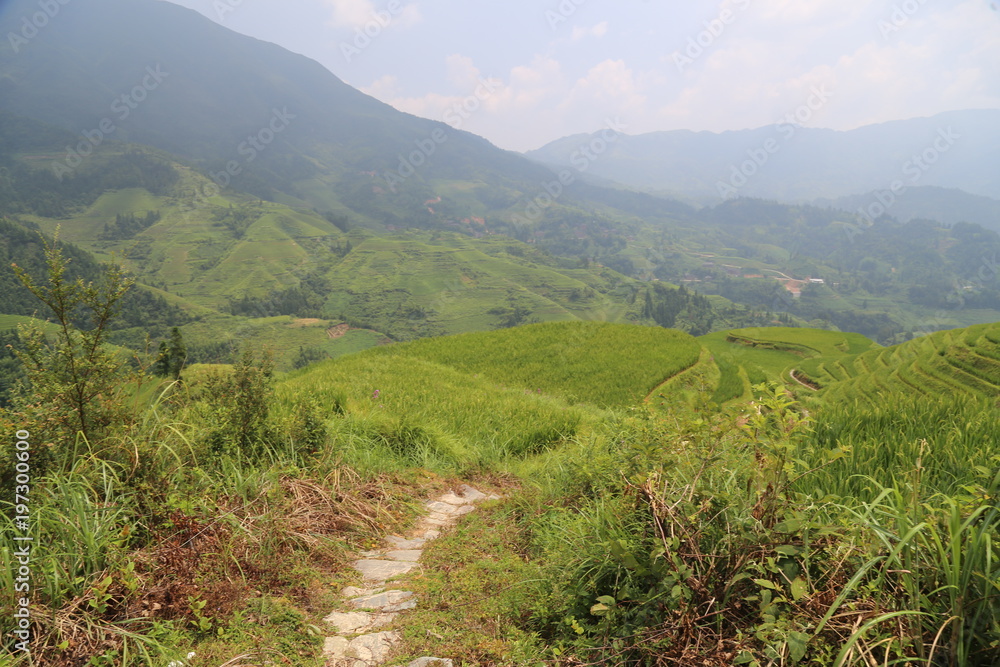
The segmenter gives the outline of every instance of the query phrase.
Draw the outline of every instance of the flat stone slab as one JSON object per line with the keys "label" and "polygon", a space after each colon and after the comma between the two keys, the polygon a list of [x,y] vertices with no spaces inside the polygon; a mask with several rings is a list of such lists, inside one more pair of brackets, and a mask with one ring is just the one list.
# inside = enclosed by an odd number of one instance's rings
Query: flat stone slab
{"label": "flat stone slab", "polygon": [[386,552],[385,558],[390,560],[406,562],[417,562],[422,554],[422,550],[397,550]]}
{"label": "flat stone slab", "polygon": [[375,609],[394,612],[416,607],[413,591],[390,590],[385,592],[353,599],[349,601],[350,605],[357,609]]}
{"label": "flat stone slab", "polygon": [[422,524],[432,526],[443,527],[452,525],[454,522],[452,518],[438,514],[432,514],[422,520]]}
{"label": "flat stone slab", "polygon": [[351,586],[347,586],[341,592],[341,596],[348,598],[355,598],[365,596],[371,596],[382,592],[386,589],[380,587],[376,588],[362,588]]}
{"label": "flat stone slab", "polygon": [[396,615],[391,613],[373,614],[364,612],[333,612],[323,619],[335,628],[338,633],[344,635],[364,633],[388,624]]}
{"label": "flat stone slab", "polygon": [[468,500],[451,492],[450,492],[439,498],[439,502],[457,506],[461,506],[469,504],[471,501]]}
{"label": "flat stone slab", "polygon": [[464,505],[456,509],[455,516],[462,516],[470,513],[475,511],[475,507],[472,505]]}
{"label": "flat stone slab", "polygon": [[418,563],[410,562],[404,562],[388,560],[358,560],[353,565],[362,575],[365,580],[382,581],[408,573],[416,567]]}
{"label": "flat stone slab", "polygon": [[468,502],[477,502],[488,499],[487,495],[468,485],[464,484],[459,487],[460,495]]}
{"label": "flat stone slab", "polygon": [[336,660],[343,658],[345,656],[350,644],[350,639],[338,636],[325,638],[323,653],[326,657]]}
{"label": "flat stone slab", "polygon": [[408,539],[397,536],[391,536],[387,538],[387,542],[398,550],[421,549],[427,541],[423,539]]}
{"label": "flat stone slab", "polygon": [[441,533],[439,530],[432,529],[425,532],[424,531],[423,538],[425,541],[429,541],[437,539],[440,537]]}
{"label": "flat stone slab", "polygon": [[426,506],[429,511],[433,513],[439,513],[447,516],[456,514],[459,508],[457,505],[436,501],[426,503]]}
{"label": "flat stone slab", "polygon": [[[345,657],[356,659],[367,667],[373,667],[383,663],[392,647],[401,638],[397,632],[382,632],[360,636],[351,641]],[[356,661],[353,667],[360,667]]]}
{"label": "flat stone slab", "polygon": [[415,660],[408,664],[407,667],[454,667],[452,659],[443,659],[431,657],[422,657]]}

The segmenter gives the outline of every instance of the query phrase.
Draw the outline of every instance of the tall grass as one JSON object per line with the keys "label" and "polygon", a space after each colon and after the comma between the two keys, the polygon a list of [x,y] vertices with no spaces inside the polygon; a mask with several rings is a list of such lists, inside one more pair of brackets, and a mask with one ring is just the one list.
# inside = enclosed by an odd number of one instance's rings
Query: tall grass
{"label": "tall grass", "polygon": [[300,395],[310,395],[326,414],[333,450],[344,454],[355,465],[368,469],[394,459],[405,465],[443,466],[452,471],[477,466],[489,467],[501,459],[524,456],[550,448],[586,428],[599,413],[585,406],[570,406],[560,398],[520,388],[498,386],[494,380],[471,375],[437,363],[410,357],[362,354],[318,365],[281,383],[277,388],[278,412],[287,415]]}
{"label": "tall grass", "polygon": [[845,447],[850,453],[835,466],[825,467],[801,481],[799,489],[819,498],[827,494],[870,500],[881,493],[881,489],[905,481],[920,459],[924,468],[922,486],[925,493],[959,494],[970,484],[991,482],[1000,461],[1000,416],[995,405],[995,399],[947,396],[929,398],[893,394],[876,403],[834,403],[819,410],[810,443],[817,451]]}
{"label": "tall grass", "polygon": [[873,500],[843,506],[846,513],[874,542],[868,546],[871,554],[882,561],[864,585],[896,600],[894,612],[907,614],[906,620],[898,621],[889,612],[867,625],[867,633],[857,632],[840,653],[838,664],[846,664],[851,648],[881,642],[883,654],[909,655],[921,664],[972,667],[1000,664],[1000,561],[997,554],[1000,511],[993,497],[1000,488],[1000,475],[991,483],[989,495],[955,498],[938,494],[924,500],[919,479],[883,488]]}
{"label": "tall grass", "polygon": [[600,407],[625,406],[639,402],[655,387],[698,362],[702,348],[694,338],[681,332],[662,328],[591,322],[563,322],[538,324],[498,331],[422,340],[372,351],[363,355],[369,359],[377,357],[412,358],[435,362],[469,374],[479,374],[497,383],[560,396],[571,403],[584,402]]}

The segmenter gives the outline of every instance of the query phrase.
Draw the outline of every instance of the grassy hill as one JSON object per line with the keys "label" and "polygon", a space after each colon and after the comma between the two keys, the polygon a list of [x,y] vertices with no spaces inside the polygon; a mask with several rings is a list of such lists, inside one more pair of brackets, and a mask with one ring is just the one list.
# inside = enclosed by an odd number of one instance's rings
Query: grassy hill
{"label": "grassy hill", "polygon": [[616,407],[639,404],[657,385],[698,363],[701,349],[695,338],[681,332],[655,327],[587,322],[537,324],[504,331],[470,334],[454,337],[423,340],[371,352],[372,356],[381,357],[426,359],[472,374],[481,375],[497,383],[563,397],[571,402],[580,402],[602,407]]}
{"label": "grassy hill", "polygon": [[325,275],[331,287],[324,312],[367,322],[370,326],[401,338],[480,331],[534,321],[587,320],[620,321],[626,318],[635,283],[612,271],[597,266],[581,268],[509,239],[474,239],[450,233],[409,233],[357,241],[348,255]]}
{"label": "grassy hill", "polygon": [[771,328],[751,328],[712,333],[697,339],[713,353],[713,360],[721,373],[712,400],[720,404],[751,395],[750,387],[769,380],[792,381],[788,371],[799,368],[809,359],[831,357],[837,358],[876,347],[875,343],[859,334],[837,332],[815,329],[775,327]]}
{"label": "grassy hill", "polygon": [[994,398],[1000,395],[1000,324],[986,324],[957,330],[941,332],[892,347],[829,359],[815,359],[801,364],[801,371],[810,381],[823,389],[820,394],[826,402],[868,400],[877,401],[886,396],[901,395],[920,397],[960,396]]}
{"label": "grassy hill", "polygon": [[409,461],[468,466],[536,453],[588,432],[607,408],[639,404],[654,386],[698,363],[701,348],[693,337],[663,328],[584,322],[536,324],[507,330],[430,339],[381,348],[312,366],[290,376],[279,385],[279,398],[286,412],[292,412],[298,397],[309,396],[324,412],[333,411],[347,416],[337,426],[336,440],[350,459],[361,465],[378,457],[365,449],[364,443],[374,442],[383,450]]}

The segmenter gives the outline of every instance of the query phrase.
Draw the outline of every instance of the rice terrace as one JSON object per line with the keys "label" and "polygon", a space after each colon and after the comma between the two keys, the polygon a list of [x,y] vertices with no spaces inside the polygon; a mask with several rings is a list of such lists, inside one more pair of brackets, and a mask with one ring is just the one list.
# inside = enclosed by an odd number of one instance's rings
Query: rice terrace
{"label": "rice terrace", "polygon": [[775,0],[673,3],[448,3],[413,0],[286,0],[282,3],[194,0],[6,0],[0,3],[0,426],[0,667],[995,667],[1000,664],[1000,103],[995,3],[785,3]]}

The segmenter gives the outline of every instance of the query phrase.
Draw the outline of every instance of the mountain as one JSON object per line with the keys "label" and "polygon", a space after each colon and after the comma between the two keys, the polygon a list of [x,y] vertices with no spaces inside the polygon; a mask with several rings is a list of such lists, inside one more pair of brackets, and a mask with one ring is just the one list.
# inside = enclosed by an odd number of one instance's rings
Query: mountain
{"label": "mountain", "polygon": [[[717,133],[680,130],[621,137],[608,145],[606,152],[590,164],[588,173],[639,189],[654,192],[683,193],[709,204],[737,196],[744,196],[793,201],[843,197],[876,190],[886,190],[897,180],[907,187],[930,186],[961,189],[976,195],[1000,199],[1000,110],[973,110],[942,113],[931,117],[889,122],[846,131],[808,128],[786,124],[747,130]],[[579,159],[588,145],[601,139],[600,134],[568,136],[526,154],[531,158],[550,165],[569,166]]]}
{"label": "mountain", "polygon": [[[467,331],[541,319],[632,319],[701,332],[764,320],[833,325],[891,342],[910,331],[996,320],[997,286],[976,273],[998,242],[995,234],[882,221],[877,226],[855,213],[782,205],[740,197],[701,210],[659,194],[622,189],[600,173],[644,138],[602,134],[603,150],[572,156],[565,167],[548,167],[446,125],[400,112],[348,86],[317,63],[279,47],[236,34],[192,11],[158,0],[95,0],[61,5],[60,14],[27,43],[0,43],[0,213],[51,233],[61,225],[63,238],[102,259],[122,259],[146,283],[209,318],[195,327],[206,346],[249,321],[285,316],[319,321],[317,338],[329,329],[322,320],[345,320],[401,338]],[[856,169],[857,144],[895,146],[897,168],[907,160],[902,150],[921,126],[944,148],[931,173],[988,185],[999,177],[986,167],[993,112],[962,112],[925,121],[909,121],[844,133],[793,129],[794,139],[767,128],[747,133],[664,133],[685,143],[687,182],[679,186],[698,193],[699,141],[711,139],[713,160],[724,165],[735,141],[774,148],[764,167],[802,160],[788,184],[852,182],[886,158],[864,159]],[[642,282],[652,278],[751,306],[754,312],[717,301],[722,309],[656,288],[644,304]],[[16,20],[35,5],[15,0],[0,17],[0,31],[19,29]],[[829,152],[824,175],[808,175],[820,148]],[[811,278],[827,280],[826,288],[797,289]]]}
{"label": "mountain", "polygon": [[[498,149],[480,137],[398,111],[354,89],[314,61],[274,45],[234,33],[191,10],[156,0],[94,0],[62,6],[56,19],[15,52],[6,39],[0,47],[0,108],[76,133],[85,153],[89,144],[111,139],[151,145],[197,162],[223,186],[230,184],[259,196],[329,210],[343,208],[342,198],[370,223],[385,217],[382,212],[417,212],[433,193],[424,183],[432,179],[475,181],[485,179],[498,186],[506,184],[537,189],[553,174],[518,155]],[[38,9],[31,0],[14,0],[0,18],[0,33],[20,31],[19,18]],[[73,169],[72,150],[55,160]],[[417,204],[409,206],[403,194],[411,196]]]}
{"label": "mountain", "polygon": [[[916,219],[934,220],[947,224],[955,224],[961,222],[971,223],[1000,232],[1000,200],[971,194],[958,189],[926,186],[910,188],[896,196],[888,210],[888,214],[904,222]],[[850,211],[866,208],[879,201],[879,196],[886,197],[884,192],[874,191],[868,193],[833,199],[821,199],[813,202],[818,206]]]}

